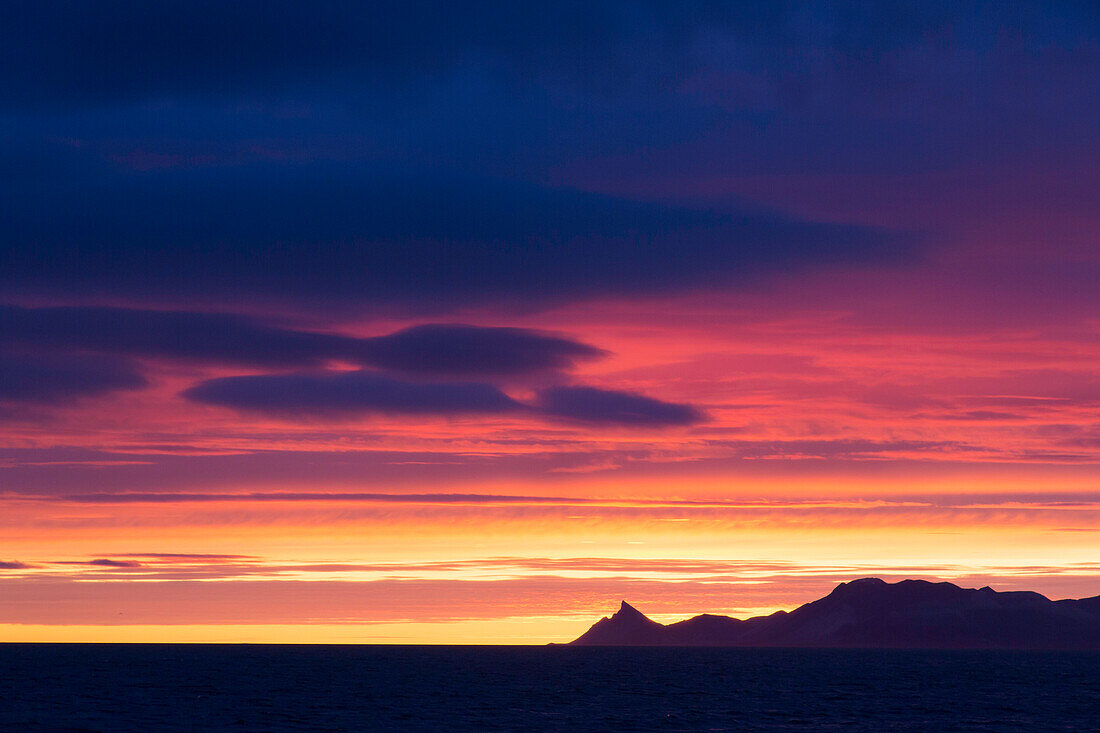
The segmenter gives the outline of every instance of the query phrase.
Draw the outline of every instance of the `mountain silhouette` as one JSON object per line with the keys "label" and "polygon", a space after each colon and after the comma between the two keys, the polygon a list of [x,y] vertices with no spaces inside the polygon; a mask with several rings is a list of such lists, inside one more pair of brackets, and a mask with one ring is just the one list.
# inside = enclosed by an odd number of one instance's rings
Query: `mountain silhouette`
{"label": "mountain silhouette", "polygon": [[621,604],[620,609],[610,617],[606,617],[595,623],[584,636],[574,642],[574,644],[587,643],[582,640],[590,637],[597,640],[600,645],[661,645],[668,627],[648,618],[631,606],[624,600]]}
{"label": "mountain silhouette", "polygon": [[616,614],[602,619],[570,644],[593,646],[677,646],[927,648],[1100,649],[1100,596],[1077,600],[1051,600],[1035,592],[997,592],[988,587],[968,590],[947,582],[912,580],[889,583],[877,578],[866,578],[839,584],[829,595],[793,610],[745,620],[706,614],[666,625],[651,620],[624,601]]}

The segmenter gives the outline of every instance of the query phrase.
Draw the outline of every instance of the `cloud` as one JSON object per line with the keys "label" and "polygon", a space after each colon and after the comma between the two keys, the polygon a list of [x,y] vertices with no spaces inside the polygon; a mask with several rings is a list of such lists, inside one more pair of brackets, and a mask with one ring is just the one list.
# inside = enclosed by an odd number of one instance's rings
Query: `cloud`
{"label": "cloud", "polygon": [[[743,498],[723,499],[665,499],[620,497],[608,498],[565,496],[458,493],[387,493],[311,491],[305,492],[126,492],[82,493],[63,495],[25,495],[20,500],[97,504],[130,504],[252,502],[329,503],[379,503],[439,505],[547,505],[555,507],[570,507],[582,505],[592,510],[623,509],[662,512],[669,509],[681,509],[708,512],[787,512],[791,511],[856,513],[885,511],[915,514],[952,509],[1006,509],[1030,511],[1089,511],[1100,508],[1100,496],[1091,491],[1078,494],[982,494],[966,496],[944,494],[894,497],[887,499],[861,497],[760,499]],[[130,553],[117,555],[125,557],[174,559],[248,559],[253,556],[155,553]]]}
{"label": "cloud", "polygon": [[[395,75],[402,80],[435,73],[474,53],[515,58],[530,55],[536,48],[559,59],[580,51],[590,54],[615,35],[629,31],[630,15],[610,5],[594,12],[586,5],[539,12],[537,21],[524,10],[508,3],[491,3],[475,9],[462,3],[420,2],[378,2],[367,8],[354,3],[325,0],[308,4],[245,1],[228,6],[220,2],[166,0],[149,8],[123,0],[83,7],[47,0],[14,4],[3,40],[32,78],[12,74],[4,78],[9,95],[39,103],[66,93],[79,100],[116,101],[198,90],[227,93],[281,88],[297,82],[323,83],[336,77],[351,78],[366,86]],[[682,14],[666,13],[669,23]]]}
{"label": "cloud", "polygon": [[0,570],[15,570],[28,569],[33,566],[17,561],[0,561]]}
{"label": "cloud", "polygon": [[50,564],[57,565],[75,565],[125,569],[142,568],[142,563],[131,560],[118,560],[106,558],[98,558],[93,560],[83,561],[54,561]]}
{"label": "cloud", "polygon": [[540,410],[548,416],[589,423],[635,426],[664,426],[689,425],[703,421],[706,417],[701,411],[690,405],[666,402],[634,393],[585,387],[554,387],[540,392]]}
{"label": "cloud", "polygon": [[[693,424],[706,419],[703,412],[689,405],[666,402],[634,393],[585,387],[554,387],[541,391],[537,405],[528,406],[514,400],[491,384],[472,382],[439,383],[402,381],[371,371],[353,371],[224,377],[206,381],[184,391],[182,395],[190,401],[291,418],[314,417],[336,418],[376,413],[398,415],[501,414],[523,410],[553,418],[596,424],[658,427]],[[471,368],[487,368],[479,356],[471,354]],[[411,349],[396,362],[420,357]]]}
{"label": "cloud", "polygon": [[[376,2],[369,9],[355,3],[327,0],[311,3],[268,3],[246,0],[228,5],[207,0],[165,0],[149,7],[129,0],[111,0],[74,6],[61,0],[12,2],[2,38],[14,70],[2,77],[7,98],[29,104],[47,104],[65,98],[86,103],[122,102],[198,92],[223,95],[278,91],[303,84],[372,88],[439,76],[464,63],[481,63],[501,71],[541,76],[555,71],[574,84],[584,84],[584,69],[605,68],[618,73],[632,60],[645,80],[670,79],[689,70],[691,44],[700,34],[733,32],[749,44],[766,47],[802,30],[791,16],[800,8],[796,3],[773,3],[766,9],[759,6],[674,10],[661,4],[610,2],[566,2],[535,10],[514,3]],[[942,12],[860,14],[860,31],[841,35],[833,44],[857,45],[865,53],[898,40],[899,34],[928,31]],[[835,19],[804,11],[804,25],[827,25]]]}
{"label": "cloud", "polygon": [[152,553],[121,553],[117,556],[126,557],[134,557],[152,560],[158,562],[197,561],[204,562],[247,561],[257,560],[258,557],[250,555],[222,554],[194,553],[172,553],[154,552]]}
{"label": "cloud", "polygon": [[[803,171],[815,155],[818,167],[861,166],[899,150],[922,163],[932,150],[958,155],[959,140],[913,143],[915,129],[967,134],[975,127],[895,119],[876,106],[864,128],[831,103],[866,106],[874,89],[911,88],[911,69],[894,57],[922,59],[954,17],[950,8],[862,15],[793,5],[682,9],[617,2],[571,3],[535,11],[516,4],[384,3],[366,10],[353,3],[222,3],[169,1],[150,8],[125,0],[82,4],[15,2],[0,33],[9,62],[0,73],[0,92],[9,102],[11,135],[0,143],[1,293],[129,302],[280,303],[443,312],[474,303],[538,307],[558,301],[743,284],[795,270],[911,261],[918,242],[871,228],[809,220],[721,198],[719,209],[601,196],[593,190],[624,190],[613,179],[654,179],[658,187],[713,172],[717,178]],[[936,100],[974,97],[934,87],[926,95]],[[1033,104],[1059,120],[1095,117],[1060,114],[1057,105]],[[1066,47],[1035,33],[1037,46]],[[924,115],[935,105],[911,104]],[[646,161],[641,176],[630,161]]]}
{"label": "cloud", "polygon": [[[842,482],[856,475],[880,476],[903,468],[909,475],[934,477],[968,475],[983,461],[1018,461],[1013,455],[982,447],[940,442],[841,442],[831,446],[828,441],[709,441],[693,434],[691,443],[671,455],[662,446],[647,443],[605,448],[591,446],[591,436],[581,435],[561,440],[525,437],[523,429],[504,430],[504,436],[471,445],[443,438],[401,448],[346,434],[338,424],[323,445],[271,448],[260,442],[254,448],[220,453],[151,453],[137,445],[138,456],[121,445],[112,451],[73,447],[0,449],[3,490],[14,496],[139,493],[207,493],[230,494],[262,487],[265,492],[349,492],[418,493],[428,488],[439,493],[471,493],[483,491],[487,483],[522,486],[551,479],[557,485],[574,470],[598,466],[628,482],[637,477],[664,479],[672,484],[689,478],[723,475],[764,476],[786,480],[808,476],[830,476]],[[1045,467],[1038,462],[1017,464],[1018,470],[1039,480],[1060,460],[1047,458]],[[266,429],[257,434],[261,440],[270,433]]]}
{"label": "cloud", "polygon": [[710,445],[727,447],[739,457],[753,459],[803,460],[807,459],[824,460],[890,460],[901,454],[948,456],[957,456],[977,453],[990,448],[958,441],[943,441],[905,440],[879,441],[867,439],[827,439],[823,440],[750,440],[712,441]]}
{"label": "cloud", "polygon": [[83,356],[38,356],[0,352],[0,401],[48,404],[77,398],[97,396],[116,391],[140,388],[147,383],[131,362],[114,358]]}
{"label": "cloud", "polygon": [[366,344],[366,361],[373,366],[401,372],[435,374],[514,374],[553,368],[571,368],[576,361],[597,358],[608,353],[582,343],[526,329],[514,328],[487,328],[456,324],[427,324],[408,328],[387,336],[369,339]]}
{"label": "cloud", "polygon": [[0,306],[0,335],[5,343],[44,349],[71,351],[81,349],[146,357],[176,358],[277,367],[317,366],[329,360],[340,360],[402,372],[441,375],[505,375],[572,367],[577,361],[601,357],[607,352],[577,341],[532,329],[483,327],[460,324],[423,324],[382,336],[365,338],[268,326],[255,317],[233,314],[98,307],[30,307]]}
{"label": "cloud", "polygon": [[66,447],[38,449],[0,448],[3,491],[27,494],[66,494],[139,492],[203,492],[226,493],[259,486],[271,491],[327,490],[332,491],[423,491],[426,486],[438,491],[476,492],[488,481],[525,481],[557,468],[590,463],[593,455],[587,450],[525,450],[515,455],[508,444],[490,443],[485,450],[473,450],[445,441],[431,441],[422,449],[357,449],[352,447],[332,449],[248,450],[218,454],[142,453],[138,464],[133,453]]}
{"label": "cloud", "polygon": [[0,96],[10,109],[35,119],[17,123],[31,134],[46,130],[67,139],[94,139],[122,160],[237,163],[244,157],[320,155],[398,158],[539,174],[582,159],[623,180],[637,173],[608,170],[604,156],[626,153],[653,163],[642,174],[674,174],[668,186],[684,183],[668,165],[729,172],[780,168],[788,172],[895,164],[938,167],[987,157],[979,151],[1036,145],[1036,139],[1065,140],[1052,132],[1086,134],[1095,110],[1097,14],[1086,4],[927,2],[912,7],[872,1],[859,14],[843,3],[715,3],[684,10],[660,3],[566,2],[535,8],[516,3],[378,2],[368,8],[335,0],[306,4],[167,0],[150,7],[128,0],[75,4],[61,0],[10,2],[0,36],[7,62],[0,70]]}
{"label": "cloud", "polygon": [[[565,496],[480,494],[472,493],[387,493],[310,491],[306,492],[128,492],[80,493],[64,495],[35,495],[23,497],[35,500],[97,504],[232,502],[340,502],[464,505],[551,505],[560,506],[587,505],[595,508],[680,509],[755,511],[817,510],[870,511],[885,509],[915,510],[953,508],[1090,509],[1100,505],[1096,497],[1090,494],[1059,501],[1044,495],[1007,499],[1001,495],[984,495],[974,499],[948,496],[904,497],[895,499],[859,498],[802,498],[775,500],[743,499],[663,499],[619,497],[611,498]],[[235,556],[145,553],[122,556],[147,558],[164,557],[202,558],[247,557]]]}
{"label": "cloud", "polygon": [[230,314],[99,307],[54,307],[28,308],[8,305],[0,307],[0,332],[5,342],[40,348],[66,350],[86,349],[127,355],[202,359],[223,362],[272,366],[302,366],[315,365],[326,359],[353,356],[361,344],[360,340],[342,336],[269,327],[249,317]]}
{"label": "cloud", "polygon": [[[659,3],[630,3],[619,1],[564,2],[537,9],[505,2],[375,2],[367,9],[356,3],[327,0],[306,4],[246,0],[228,5],[210,0],[166,0],[151,7],[131,0],[113,0],[75,5],[59,0],[12,2],[1,38],[12,61],[3,86],[9,98],[30,102],[61,98],[100,102],[138,100],[198,92],[244,95],[324,83],[369,88],[440,77],[452,68],[479,62],[504,74],[524,72],[539,79],[555,72],[574,86],[596,87],[609,76],[625,75],[632,60],[634,75],[649,83],[691,75],[713,58],[718,41],[735,42],[746,67],[769,61],[777,82],[792,81],[808,57],[819,59],[819,75],[840,75],[854,93],[876,79],[889,90],[901,70],[888,74],[902,50],[934,46],[944,33],[972,34],[989,44],[994,19],[1013,40],[1026,28],[1032,32],[1019,40],[1032,48],[1059,41],[1068,46],[1094,28],[1097,15],[1072,2],[1044,9],[1054,17],[1049,23],[1035,23],[1034,14],[1045,6],[1024,2],[990,10],[985,4],[929,2],[903,10],[889,3],[867,3],[866,12],[854,14],[844,5],[791,2],[709,4],[686,9]],[[940,70],[925,68],[923,78]]]}
{"label": "cloud", "polygon": [[116,568],[138,568],[142,567],[140,562],[129,560],[119,560],[100,558],[92,560],[87,563],[89,565]]}
{"label": "cloud", "polygon": [[[767,564],[748,563],[745,573],[734,569],[709,575],[706,567],[659,570],[662,560],[640,562],[638,570],[593,567],[589,577],[568,577],[570,566],[539,568],[540,558],[531,558],[535,567],[497,568],[496,577],[474,579],[404,571],[402,577],[363,581],[325,578],[303,579],[309,568],[294,578],[278,577],[293,568],[276,566],[274,577],[260,578],[262,568],[246,568],[236,579],[229,570],[219,582],[203,582],[218,575],[174,578],[164,573],[162,582],[148,583],[141,593],[134,593],[129,578],[91,578],[83,574],[45,578],[31,584],[17,578],[0,581],[0,594],[14,602],[0,604],[0,623],[105,625],[386,623],[455,621],[515,617],[580,615],[576,625],[581,630],[626,597],[649,612],[687,617],[704,612],[748,616],[781,608],[791,609],[828,593],[837,583],[868,575],[894,579],[909,578],[948,579],[967,588],[991,585],[999,590],[1034,590],[1055,598],[1092,596],[1095,592],[1098,568],[1065,566],[997,567],[854,565],[777,565],[771,573]],[[653,578],[652,572],[670,572],[679,577]],[[366,634],[370,627],[359,626],[356,634]]]}
{"label": "cloud", "polygon": [[182,304],[200,297],[212,305],[253,300],[333,308],[384,307],[438,313],[473,303],[534,307],[571,299],[640,294],[741,282],[800,269],[902,261],[911,254],[911,243],[873,228],[812,222],[747,208],[724,212],[636,201],[464,174],[434,173],[389,164],[321,163],[261,164],[136,174],[107,169],[84,174],[76,163],[66,163],[37,186],[0,185],[6,246],[0,252],[0,291],[54,297],[132,299]]}
{"label": "cloud", "polygon": [[[351,492],[274,492],[220,493],[135,493],[120,493],[74,494],[60,498],[69,502],[101,504],[208,502],[242,501],[281,502],[383,502],[425,504],[582,504],[594,501],[590,499],[562,497],[479,494],[398,494]],[[143,554],[134,557],[172,557],[164,554]],[[215,556],[182,555],[178,557],[245,557],[241,556]]]}
{"label": "cloud", "polygon": [[445,383],[406,382],[369,371],[346,371],[276,375],[240,376],[209,380],[182,392],[191,401],[290,418],[313,417],[348,417],[371,414],[409,415],[504,414],[521,409],[521,405],[492,385],[473,382]]}

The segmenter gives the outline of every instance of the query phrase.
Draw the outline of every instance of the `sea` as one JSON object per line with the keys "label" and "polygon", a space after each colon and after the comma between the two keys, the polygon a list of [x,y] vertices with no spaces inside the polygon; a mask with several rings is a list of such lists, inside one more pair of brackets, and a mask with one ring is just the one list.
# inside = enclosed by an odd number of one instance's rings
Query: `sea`
{"label": "sea", "polygon": [[1100,653],[997,651],[960,651],[425,646],[0,644],[0,731],[788,731],[1100,731]]}

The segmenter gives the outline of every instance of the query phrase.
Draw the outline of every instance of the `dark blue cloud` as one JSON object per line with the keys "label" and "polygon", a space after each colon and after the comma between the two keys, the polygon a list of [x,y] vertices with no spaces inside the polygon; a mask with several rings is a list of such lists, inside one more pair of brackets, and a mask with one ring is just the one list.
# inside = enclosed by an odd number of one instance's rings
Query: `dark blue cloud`
{"label": "dark blue cloud", "polygon": [[[0,293],[180,303],[201,297],[224,308],[241,300],[444,310],[471,303],[535,306],[558,300],[734,283],[799,268],[900,260],[914,244],[865,228],[816,223],[726,202],[720,211],[630,201],[547,187],[553,168],[618,152],[664,150],[686,140],[736,138],[736,155],[762,148],[742,136],[787,127],[765,123],[755,101],[744,115],[684,87],[695,74],[726,69],[724,39],[733,39],[732,57],[763,66],[751,72],[770,88],[774,67],[804,68],[803,59],[777,59],[818,21],[799,4],[712,4],[688,10],[661,3],[568,2],[537,9],[513,3],[292,3],[138,2],[115,0],[102,3],[19,2],[10,7],[0,38],[11,74],[0,81],[10,114],[10,137],[0,143],[2,233],[8,245],[0,254]],[[849,17],[861,30],[814,43],[851,46],[864,56],[865,46],[918,40],[943,14],[914,12]],[[813,140],[768,144],[797,162],[823,148]],[[164,164],[185,170],[124,171]],[[789,129],[824,130],[816,119]],[[814,46],[814,60],[833,57]]]}
{"label": "dark blue cloud", "polygon": [[469,303],[538,304],[569,298],[646,293],[699,284],[717,285],[799,268],[870,262],[894,262],[908,253],[908,244],[876,230],[835,224],[816,224],[766,212],[719,213],[476,177],[433,174],[373,165],[319,163],[304,165],[263,165],[51,178],[37,186],[6,184],[1,205],[7,245],[0,253],[0,292],[60,294],[68,298],[112,296],[188,302],[196,297],[231,304],[244,298],[335,306],[388,305],[438,311]]}
{"label": "dark blue cloud", "polygon": [[572,367],[576,361],[605,356],[606,352],[586,344],[525,329],[513,328],[487,328],[453,324],[428,324],[408,328],[387,336],[369,339],[365,345],[366,361],[372,365],[390,370],[412,373],[439,374],[502,375]]}
{"label": "dark blue cloud", "polygon": [[757,175],[908,172],[1008,160],[1046,148],[1092,145],[1099,98],[1092,92],[1100,65],[1096,3],[715,2],[685,7],[660,2],[464,3],[436,2],[318,3],[106,0],[96,3],[8,2],[0,29],[0,99],[7,133],[0,141],[0,295],[179,303],[199,298],[224,310],[243,300],[442,311],[471,303],[536,307],[557,300],[739,283],[796,268],[903,261],[915,244],[866,229],[808,222],[721,199],[716,210],[627,201],[547,187],[556,184],[629,191],[637,180],[658,179],[651,190],[676,192],[676,184]]}
{"label": "dark blue cloud", "polygon": [[361,340],[342,336],[268,327],[253,318],[229,314],[161,311],[115,308],[73,307],[26,308],[14,306],[0,306],[0,339],[3,343],[55,350],[71,351],[80,349],[141,356],[192,358],[222,362],[277,366],[296,366],[315,365],[326,359],[353,357],[361,347]]}
{"label": "dark blue cloud", "polygon": [[63,0],[16,0],[6,4],[5,24],[0,34],[9,62],[3,88],[18,98],[146,99],[197,91],[237,94],[304,83],[405,84],[417,77],[435,77],[458,65],[480,63],[527,76],[555,75],[578,84],[604,88],[617,77],[672,81],[714,59],[700,52],[701,42],[735,40],[743,64],[767,58],[775,74],[807,74],[806,60],[813,58],[819,68],[849,68],[853,78],[889,64],[897,50],[920,44],[962,42],[981,52],[1000,38],[1037,46],[1086,38],[1100,16],[1093,3],[996,3],[936,0],[906,5],[884,1],[815,3],[809,0],[697,3],[687,7],[658,2],[611,0],[569,0],[541,6],[491,0],[474,3],[433,0],[381,0],[365,5],[344,0],[270,1],[163,0],[154,4],[131,0],[74,3]]}
{"label": "dark blue cloud", "polygon": [[580,386],[564,387],[549,388],[540,393],[540,410],[549,416],[587,423],[632,426],[670,426],[695,424],[705,419],[705,415],[698,409],[689,405],[666,402],[634,393]]}
{"label": "dark blue cloud", "polygon": [[75,356],[45,356],[0,352],[0,401],[49,404],[85,397],[96,396],[116,391],[139,388],[147,384],[133,363],[116,358],[79,355]]}
{"label": "dark blue cloud", "polygon": [[402,381],[367,371],[350,371],[284,375],[235,376],[210,380],[184,391],[183,396],[192,401],[289,418],[327,417],[335,418],[374,414],[407,415],[501,414],[516,411],[522,406],[492,385],[472,382],[452,383],[427,383]]}
{"label": "dark blue cloud", "polygon": [[87,350],[136,356],[176,358],[277,367],[316,366],[330,360],[342,360],[405,373],[457,376],[484,375],[509,375],[572,367],[576,361],[601,357],[607,352],[577,341],[530,329],[481,327],[459,324],[426,324],[405,329],[385,336],[362,338],[268,326],[256,318],[230,314],[92,307],[57,307],[29,308],[0,305],[0,343],[57,351]]}
{"label": "dark blue cloud", "polygon": [[105,558],[90,560],[85,564],[96,566],[119,568],[137,568],[142,567],[142,563],[131,560],[117,560]]}
{"label": "dark blue cloud", "polygon": [[27,569],[33,566],[29,565],[18,561],[0,561],[0,570],[12,570]]}
{"label": "dark blue cloud", "polygon": [[205,381],[183,392],[183,396],[191,401],[293,419],[340,418],[373,414],[408,415],[497,414],[523,411],[552,418],[595,424],[657,427],[694,424],[705,419],[704,413],[689,405],[666,402],[633,393],[584,387],[553,387],[540,392],[538,404],[531,406],[517,402],[492,385],[474,382],[440,383],[402,381],[370,370],[225,377]]}
{"label": "dark blue cloud", "polygon": [[770,172],[903,163],[936,166],[969,155],[981,156],[1058,131],[1083,133],[1097,106],[1090,93],[1100,57],[1096,41],[1100,18],[1096,3],[990,2],[933,0],[918,3],[787,0],[697,3],[688,8],[663,2],[575,1],[536,5],[504,2],[291,2],[172,0],[154,4],[123,0],[79,4],[60,0],[7,2],[0,32],[0,99],[16,110],[50,110],[26,128],[101,144],[115,153],[148,144],[163,152],[194,152],[232,162],[250,149],[376,157],[468,165],[510,175],[525,167],[527,180],[546,180],[546,173],[566,161],[616,152],[667,150],[670,144],[707,137],[711,164],[737,171],[763,162]]}
{"label": "dark blue cloud", "polygon": [[[342,0],[303,2],[244,0],[230,4],[209,0],[163,0],[152,5],[135,0],[107,0],[79,5],[63,0],[16,0],[8,5],[2,38],[12,67],[4,86],[9,95],[32,103],[61,98],[106,101],[153,98],[188,92],[239,94],[305,84],[389,85],[437,75],[464,63],[483,63],[521,73],[565,72],[578,81],[599,82],[598,64],[624,73],[636,59],[636,47],[648,41],[648,54],[675,63],[700,28],[744,28],[745,32],[775,29],[787,10],[719,3],[685,9],[658,2],[588,2],[569,0],[537,7],[498,0],[477,3],[412,0],[377,0],[368,5]],[[653,63],[646,74],[658,74],[659,66]],[[675,69],[663,73],[674,79]]]}

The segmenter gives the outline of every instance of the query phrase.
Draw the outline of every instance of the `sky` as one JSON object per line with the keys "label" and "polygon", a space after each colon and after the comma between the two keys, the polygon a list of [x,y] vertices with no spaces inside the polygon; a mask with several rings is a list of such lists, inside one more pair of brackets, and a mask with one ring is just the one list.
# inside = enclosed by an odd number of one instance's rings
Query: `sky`
{"label": "sky", "polygon": [[706,612],[746,616],[792,608],[856,577],[924,578],[1072,598],[1100,595],[1100,69],[1100,13],[1094,3],[961,2],[555,3],[192,1],[16,2],[0,28],[0,631],[0,641],[223,641],[427,643],[540,643],[569,640],[624,599],[660,621]]}

